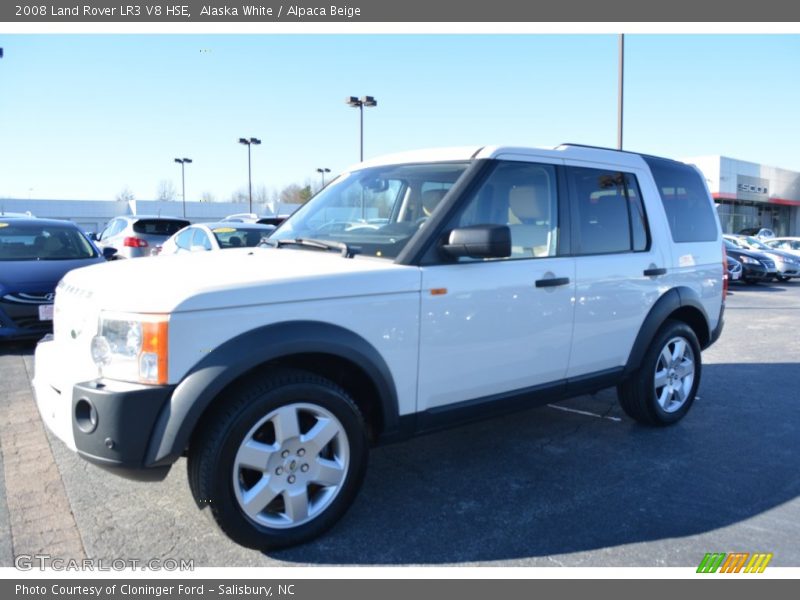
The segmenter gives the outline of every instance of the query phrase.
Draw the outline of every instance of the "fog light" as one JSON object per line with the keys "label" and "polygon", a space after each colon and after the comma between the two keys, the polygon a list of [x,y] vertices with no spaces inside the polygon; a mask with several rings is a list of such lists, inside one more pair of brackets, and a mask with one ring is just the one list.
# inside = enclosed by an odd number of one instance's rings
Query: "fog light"
{"label": "fog light", "polygon": [[78,427],[81,431],[88,434],[93,432],[96,428],[98,423],[98,417],[96,409],[90,401],[85,398],[80,398],[76,404],[75,409],[75,420]]}

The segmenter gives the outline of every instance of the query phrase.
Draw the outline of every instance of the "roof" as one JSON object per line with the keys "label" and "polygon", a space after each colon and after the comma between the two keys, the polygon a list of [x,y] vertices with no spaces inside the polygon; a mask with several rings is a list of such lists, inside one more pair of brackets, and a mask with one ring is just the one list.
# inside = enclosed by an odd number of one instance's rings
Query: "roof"
{"label": "roof", "polygon": [[425,149],[376,157],[350,167],[347,171],[382,165],[399,164],[409,164],[419,162],[435,162],[466,161],[476,159],[490,159],[522,157],[538,157],[552,159],[557,161],[570,159],[591,161],[600,163],[605,162],[633,167],[643,167],[643,154],[606,148],[574,144],[562,144],[553,148],[529,146],[511,146],[505,145],[453,147]]}
{"label": "roof", "polygon": [[75,223],[69,220],[49,219],[33,217],[25,217],[13,216],[5,220],[4,215],[0,215],[0,222],[30,225],[58,225],[62,226],[67,225],[79,229]]}
{"label": "roof", "polygon": [[193,224],[193,226],[203,226],[210,229],[217,228],[248,229],[253,230],[274,231],[275,226],[267,224],[262,224],[246,222],[230,221],[221,221],[219,222],[206,222]]}

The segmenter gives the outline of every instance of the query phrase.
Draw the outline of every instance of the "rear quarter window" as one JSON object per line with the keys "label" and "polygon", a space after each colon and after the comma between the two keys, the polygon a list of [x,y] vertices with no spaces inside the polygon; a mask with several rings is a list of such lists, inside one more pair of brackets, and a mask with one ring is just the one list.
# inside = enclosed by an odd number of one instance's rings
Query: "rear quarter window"
{"label": "rear quarter window", "polygon": [[140,219],[133,224],[133,231],[140,234],[145,234],[167,236],[173,235],[183,228],[191,224],[187,221],[160,219]]}
{"label": "rear quarter window", "polygon": [[707,190],[698,172],[690,166],[678,162],[650,157],[643,157],[649,166],[660,194],[674,243],[716,241],[718,234],[717,219]]}

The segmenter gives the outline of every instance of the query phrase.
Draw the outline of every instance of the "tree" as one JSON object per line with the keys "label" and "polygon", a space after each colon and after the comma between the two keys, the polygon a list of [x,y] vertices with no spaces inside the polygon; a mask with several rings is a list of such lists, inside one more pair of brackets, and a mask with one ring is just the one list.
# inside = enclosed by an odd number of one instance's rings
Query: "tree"
{"label": "tree", "polygon": [[126,185],[123,190],[118,193],[116,197],[116,201],[123,202],[129,202],[135,200],[135,196],[128,186]]}
{"label": "tree", "polygon": [[303,204],[309,200],[313,194],[310,185],[306,185],[303,187],[297,184],[290,184],[280,192],[279,198],[282,203],[295,204]]}
{"label": "tree", "polygon": [[215,202],[216,200],[215,196],[210,192],[206,191],[201,194],[200,201],[203,202]]}
{"label": "tree", "polygon": [[177,193],[174,185],[171,180],[161,180],[158,185],[157,196],[158,201],[173,201],[176,199]]}
{"label": "tree", "polygon": [[247,203],[249,199],[249,193],[247,189],[241,188],[235,191],[234,191],[230,198],[230,202]]}

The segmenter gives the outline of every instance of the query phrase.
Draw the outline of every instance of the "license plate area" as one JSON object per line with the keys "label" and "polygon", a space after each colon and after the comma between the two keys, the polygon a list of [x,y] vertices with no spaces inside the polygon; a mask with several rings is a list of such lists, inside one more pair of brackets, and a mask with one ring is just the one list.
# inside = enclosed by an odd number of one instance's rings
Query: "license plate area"
{"label": "license plate area", "polygon": [[39,318],[40,321],[53,321],[54,304],[44,304],[38,306]]}

